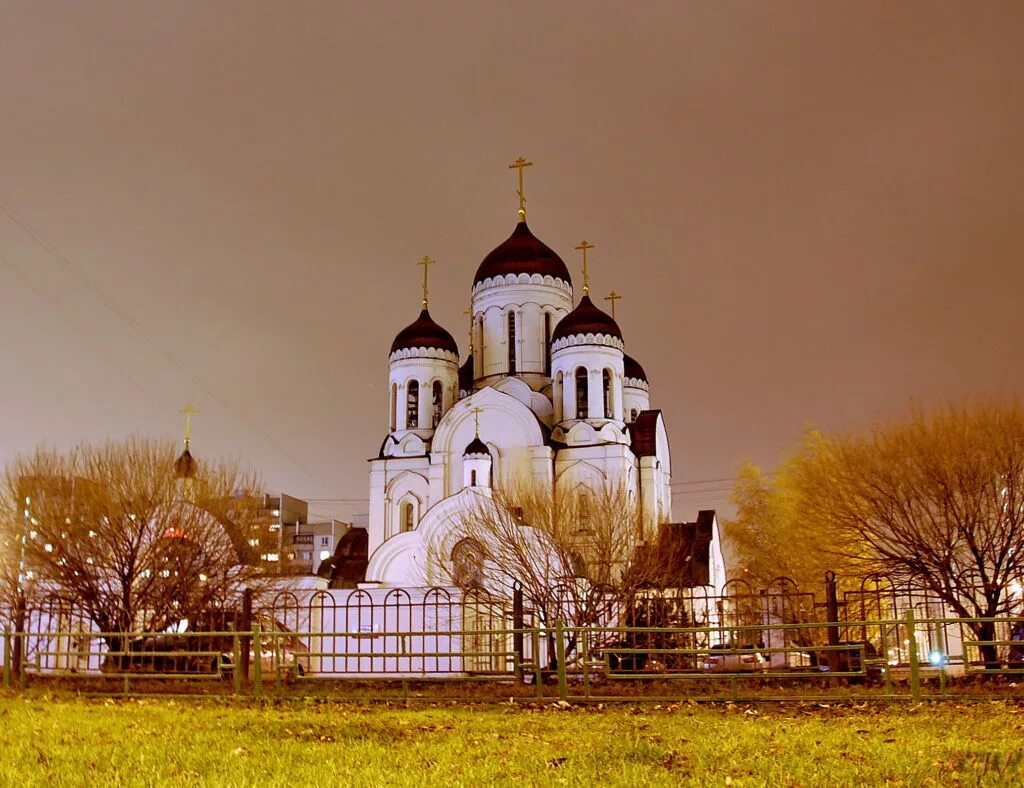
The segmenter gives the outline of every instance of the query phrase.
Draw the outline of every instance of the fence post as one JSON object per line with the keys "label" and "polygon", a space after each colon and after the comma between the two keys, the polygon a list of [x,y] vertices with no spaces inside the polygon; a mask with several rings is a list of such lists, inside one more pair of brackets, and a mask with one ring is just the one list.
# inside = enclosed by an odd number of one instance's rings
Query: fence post
{"label": "fence post", "polygon": [[561,701],[566,701],[568,696],[568,687],[567,683],[565,641],[564,639],[565,631],[564,623],[560,618],[556,623],[556,657],[557,667],[558,689],[559,697]]}
{"label": "fence post", "polygon": [[[830,647],[836,647],[840,642],[838,620],[838,605],[836,575],[830,570],[825,572],[826,610],[826,615],[828,623],[827,632],[827,642]],[[831,648],[828,654],[829,672],[833,675],[840,670],[840,653],[837,649]]]}
{"label": "fence post", "polygon": [[241,695],[242,668],[241,661],[241,647],[240,638],[236,630],[233,639],[233,689],[235,695]]}
{"label": "fence post", "polygon": [[5,626],[3,640],[3,657],[4,661],[3,674],[3,686],[10,689],[13,683],[12,665],[11,632],[9,626]]}
{"label": "fence post", "polygon": [[919,701],[921,697],[920,670],[916,637],[916,629],[913,609],[909,608],[906,612],[905,634],[908,644],[908,652],[910,671],[912,697],[915,701]]}
{"label": "fence post", "polygon": [[258,622],[253,625],[252,636],[253,666],[253,689],[255,697],[262,698],[263,691],[262,680],[262,647],[260,626]]}
{"label": "fence post", "polygon": [[[251,631],[253,626],[252,615],[252,608],[253,594],[251,589],[247,587],[243,590],[241,620],[235,630],[247,633]],[[244,678],[248,682],[250,674],[249,668],[251,649],[251,642],[247,634],[241,640],[241,657],[238,663],[241,669]]]}
{"label": "fence post", "polygon": [[513,648],[516,660],[515,673],[517,679],[522,680],[522,665],[524,657],[524,636],[523,632],[524,624],[524,604],[523,591],[521,586],[517,581],[513,591],[513,607],[512,611],[513,625]]}
{"label": "fence post", "polygon": [[541,634],[539,628],[535,627],[532,631],[532,642],[534,673],[534,679],[536,695],[539,699],[544,696],[543,675],[543,671],[541,659]]}

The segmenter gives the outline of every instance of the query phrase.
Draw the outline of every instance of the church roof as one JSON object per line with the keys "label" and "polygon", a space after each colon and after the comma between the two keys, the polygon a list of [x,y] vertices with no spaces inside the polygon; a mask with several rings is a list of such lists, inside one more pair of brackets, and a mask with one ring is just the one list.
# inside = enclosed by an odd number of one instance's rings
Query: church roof
{"label": "church roof", "polygon": [[423,308],[417,320],[400,331],[393,342],[390,353],[400,350],[419,348],[433,348],[449,351],[457,355],[458,351],[457,344],[451,334],[432,319],[427,309]]}
{"label": "church roof", "polygon": [[577,307],[560,321],[554,329],[551,340],[553,342],[566,337],[583,334],[602,334],[614,337],[622,341],[622,333],[616,321],[609,315],[594,305],[588,295],[584,295]]}
{"label": "church roof", "polygon": [[460,367],[458,373],[458,383],[460,391],[472,391],[474,377],[473,368],[473,354],[469,354],[464,362]]}
{"label": "church roof", "polygon": [[627,354],[624,354],[624,378],[636,378],[649,383],[647,375],[644,369],[637,361]]}
{"label": "church roof", "polygon": [[474,278],[474,285],[490,278],[512,274],[516,275],[521,274],[548,276],[561,280],[571,285],[570,274],[564,262],[554,251],[533,235],[525,221],[520,221],[510,237],[488,254],[480,264]]}
{"label": "church roof", "polygon": [[635,421],[627,426],[631,440],[630,447],[636,457],[649,456],[655,456],[657,452],[657,422],[661,414],[661,410],[644,410],[637,417]]}
{"label": "church roof", "polygon": [[656,584],[665,588],[683,588],[709,585],[710,581],[711,547],[714,537],[714,522],[716,514],[714,510],[700,510],[696,522],[686,523],[666,523],[660,527],[657,542],[644,549],[657,551],[660,576],[655,579]]}
{"label": "church roof", "polygon": [[475,454],[490,456],[490,452],[486,444],[481,440],[479,436],[475,436],[473,440],[467,446],[463,453],[464,456]]}

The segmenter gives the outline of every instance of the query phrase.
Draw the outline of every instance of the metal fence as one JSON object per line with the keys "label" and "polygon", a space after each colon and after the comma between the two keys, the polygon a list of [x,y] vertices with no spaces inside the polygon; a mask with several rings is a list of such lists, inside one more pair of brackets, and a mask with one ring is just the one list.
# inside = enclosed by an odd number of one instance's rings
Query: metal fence
{"label": "metal fence", "polygon": [[599,622],[546,622],[522,600],[445,588],[321,591],[305,595],[283,593],[250,611],[213,611],[202,630],[177,632],[98,632],[66,602],[53,598],[28,611],[20,632],[8,624],[3,635],[4,686],[21,688],[33,682],[61,682],[94,691],[139,692],[182,691],[182,685],[204,694],[348,693],[355,681],[367,685],[370,695],[410,697],[410,693],[457,683],[465,690],[501,698],[620,700],[641,697],[762,699],[780,691],[785,696],[909,698],[963,696],[984,677],[987,690],[1013,695],[1024,668],[1024,618],[967,619],[935,614],[934,600],[887,585],[849,593],[829,603],[781,578],[764,590],[733,582],[722,595],[708,595],[698,590],[644,594],[609,605]]}

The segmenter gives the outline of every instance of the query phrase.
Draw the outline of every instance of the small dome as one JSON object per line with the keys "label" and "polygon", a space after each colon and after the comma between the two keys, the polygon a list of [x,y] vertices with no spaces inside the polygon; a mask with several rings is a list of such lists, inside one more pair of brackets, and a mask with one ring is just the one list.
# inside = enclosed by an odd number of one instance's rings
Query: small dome
{"label": "small dome", "polygon": [[644,369],[637,361],[627,354],[624,354],[624,377],[628,379],[633,378],[639,379],[645,382],[649,382],[648,378]]}
{"label": "small dome", "polygon": [[567,315],[556,325],[551,340],[553,342],[570,336],[590,334],[605,334],[622,340],[622,333],[616,322],[612,317],[595,306],[588,295],[584,295],[577,307]]}
{"label": "small dome", "polygon": [[490,456],[490,452],[486,444],[481,440],[479,436],[476,436],[467,446],[462,456],[477,455],[481,455]]}
{"label": "small dome", "polygon": [[550,275],[571,285],[570,274],[564,262],[554,251],[533,235],[525,221],[520,221],[510,237],[487,255],[479,266],[474,279],[474,285],[490,278],[512,274],[538,274],[542,276]]}
{"label": "small dome", "polygon": [[425,348],[433,348],[449,351],[457,355],[458,347],[452,335],[433,320],[425,307],[421,312],[417,320],[400,331],[396,337],[391,347],[391,353],[404,349]]}
{"label": "small dome", "polygon": [[197,462],[193,457],[187,447],[176,460],[174,464],[174,470],[176,478],[185,479],[190,479],[195,477],[197,469]]}

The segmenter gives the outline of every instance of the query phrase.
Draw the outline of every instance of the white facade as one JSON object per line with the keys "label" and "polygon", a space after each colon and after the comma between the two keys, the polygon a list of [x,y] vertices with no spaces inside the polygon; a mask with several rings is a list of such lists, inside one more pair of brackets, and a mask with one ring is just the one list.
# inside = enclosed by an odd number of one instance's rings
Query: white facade
{"label": "white facade", "polygon": [[[622,484],[642,508],[643,538],[655,537],[657,527],[671,519],[671,463],[667,433],[660,411],[651,411],[647,379],[627,378],[622,335],[613,319],[596,308],[587,297],[574,309],[571,280],[561,260],[520,223],[512,237],[489,255],[480,266],[472,290],[473,350],[459,378],[459,352],[448,332],[433,323],[426,311],[396,338],[389,361],[388,431],[377,458],[370,462],[369,563],[366,584],[412,587],[446,582],[427,566],[426,550],[474,500],[471,487],[501,487],[526,481],[570,492]],[[463,453],[476,436],[486,445],[491,457]]]}

